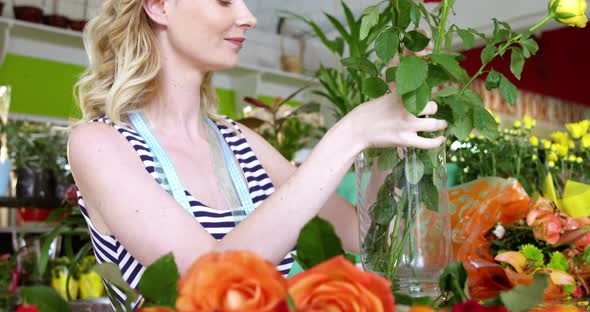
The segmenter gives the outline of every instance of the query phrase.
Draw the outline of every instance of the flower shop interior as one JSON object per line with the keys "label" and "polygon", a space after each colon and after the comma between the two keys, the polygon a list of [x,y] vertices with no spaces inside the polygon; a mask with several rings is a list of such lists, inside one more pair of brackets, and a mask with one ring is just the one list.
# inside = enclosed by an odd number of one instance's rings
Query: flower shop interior
{"label": "flower shop interior", "polygon": [[[472,299],[491,299],[517,286],[537,284],[536,273],[545,272],[550,278],[541,291],[542,297],[564,302],[590,297],[590,42],[590,27],[584,27],[589,13],[585,0],[438,0],[334,0],[312,1],[243,0],[258,20],[255,28],[248,31],[237,66],[214,73],[213,83],[219,102],[219,113],[255,130],[293,164],[299,167],[330,128],[361,103],[389,92],[385,81],[408,87],[406,95],[401,95],[408,110],[417,115],[429,99],[440,103],[436,118],[451,118],[444,145],[435,154],[401,148],[367,150],[359,156],[335,191],[356,207],[361,223],[372,224],[368,229],[360,229],[361,253],[352,260],[360,270],[375,272],[394,283],[415,278],[417,265],[437,283],[452,261],[462,261],[470,279],[463,281]],[[78,197],[67,159],[68,130],[83,118],[74,94],[75,85],[89,63],[83,41],[85,24],[101,12],[102,3],[118,0],[0,0],[0,311],[65,311],[37,302],[56,294],[73,311],[109,311],[111,307],[103,270],[94,270],[97,263],[89,229],[78,205]],[[374,199],[365,178],[377,175],[378,170],[398,179],[385,179]],[[413,209],[403,192],[422,195]],[[436,229],[422,236],[408,225]],[[416,82],[421,62],[429,73]],[[409,233],[409,254],[394,251],[408,249],[403,238]],[[408,229],[401,237],[394,233],[398,227]],[[425,242],[444,237],[436,247]],[[25,310],[28,303],[35,303],[39,310]],[[418,52],[433,47],[432,57]],[[440,297],[445,291],[442,281],[437,290]],[[201,311],[268,311],[272,310],[212,310]],[[426,96],[421,95],[422,86],[429,86]],[[396,303],[411,298],[394,296]],[[398,66],[386,65],[396,57]],[[486,272],[481,267],[500,270]],[[406,260],[416,256],[423,260]]]}

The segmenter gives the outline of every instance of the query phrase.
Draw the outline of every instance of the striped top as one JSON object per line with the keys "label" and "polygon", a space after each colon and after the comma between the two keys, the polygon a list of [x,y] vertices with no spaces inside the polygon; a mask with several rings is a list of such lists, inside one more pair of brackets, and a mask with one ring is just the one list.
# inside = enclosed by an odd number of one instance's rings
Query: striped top
{"label": "striped top", "polygon": [[[78,203],[82,213],[88,225],[95,255],[98,263],[110,262],[115,264],[120,268],[123,278],[132,288],[137,289],[144,268],[113,235],[101,235],[94,226],[85,208],[84,199],[78,190]],[[237,160],[245,176],[250,195],[255,207],[259,206],[264,200],[274,192],[274,186],[266,172],[243,136],[235,134],[232,130],[221,124],[216,124]],[[194,217],[215,239],[220,240],[235,227],[231,210],[221,210],[209,208],[200,202],[185,190]],[[105,123],[110,125],[126,138],[133,147],[142,161],[148,173],[159,182],[163,176],[161,168],[154,158],[148,146],[140,135],[133,129],[125,125],[117,125],[106,117],[100,117],[91,121]],[[276,268],[285,276],[289,273],[294,261],[289,253]],[[116,299],[123,307],[127,296],[113,285],[109,283],[114,292],[109,294],[112,303]],[[136,310],[141,298],[131,306]],[[238,127],[234,122],[229,120],[234,126]]]}

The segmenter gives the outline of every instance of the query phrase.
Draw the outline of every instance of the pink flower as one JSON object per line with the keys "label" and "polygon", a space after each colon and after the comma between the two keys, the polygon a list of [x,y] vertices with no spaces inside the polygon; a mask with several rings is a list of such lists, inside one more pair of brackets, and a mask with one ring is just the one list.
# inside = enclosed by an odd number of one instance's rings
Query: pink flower
{"label": "pink flower", "polygon": [[536,239],[545,241],[550,244],[554,245],[560,240],[561,232],[563,228],[559,218],[553,212],[545,210],[538,209],[534,209],[529,212],[526,219],[527,223],[533,230],[534,236]]}
{"label": "pink flower", "polygon": [[590,246],[590,232],[588,232],[582,237],[575,241],[576,248],[583,250],[586,246]]}

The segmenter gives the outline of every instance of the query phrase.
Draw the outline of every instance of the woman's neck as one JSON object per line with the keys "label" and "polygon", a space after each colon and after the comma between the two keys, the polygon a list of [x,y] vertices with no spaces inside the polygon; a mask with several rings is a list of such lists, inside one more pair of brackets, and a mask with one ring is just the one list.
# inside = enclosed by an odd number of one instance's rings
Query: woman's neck
{"label": "woman's neck", "polygon": [[151,126],[156,132],[178,136],[185,136],[188,138],[206,138],[205,126],[202,121],[201,114],[201,106],[200,91],[203,80],[204,74],[194,72],[181,74],[177,72],[172,76],[163,65],[157,84],[157,93],[147,104],[143,109],[144,113],[149,120]]}

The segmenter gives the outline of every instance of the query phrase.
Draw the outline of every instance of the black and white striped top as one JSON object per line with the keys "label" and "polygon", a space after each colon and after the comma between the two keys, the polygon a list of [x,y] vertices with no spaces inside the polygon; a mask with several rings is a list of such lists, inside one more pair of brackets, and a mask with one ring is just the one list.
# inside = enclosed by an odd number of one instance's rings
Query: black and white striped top
{"label": "black and white striped top", "polygon": [[[101,235],[94,226],[85,208],[84,200],[78,190],[78,203],[82,213],[88,225],[95,255],[98,263],[110,262],[116,264],[120,269],[124,279],[132,288],[137,289],[140,278],[145,269],[126,249],[114,236]],[[221,124],[216,124],[235,156],[246,178],[249,192],[255,207],[259,206],[266,198],[274,192],[274,186],[266,172],[243,136],[235,134],[232,130]],[[207,207],[192,196],[189,192],[185,190],[195,219],[216,239],[220,240],[234,228],[233,218],[230,210],[220,210]],[[115,124],[109,119],[105,117],[100,117],[91,121],[105,123],[112,126],[128,140],[140,157],[147,171],[158,181],[162,178],[161,171],[148,146],[139,134],[128,126]],[[289,253],[276,268],[285,276],[289,273],[294,261]],[[115,285],[110,284],[115,293],[109,293],[111,301],[116,300],[124,306],[126,296]],[[133,304],[134,311],[141,299],[141,298]],[[238,127],[234,122],[230,120],[233,125]]]}

